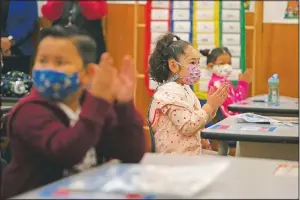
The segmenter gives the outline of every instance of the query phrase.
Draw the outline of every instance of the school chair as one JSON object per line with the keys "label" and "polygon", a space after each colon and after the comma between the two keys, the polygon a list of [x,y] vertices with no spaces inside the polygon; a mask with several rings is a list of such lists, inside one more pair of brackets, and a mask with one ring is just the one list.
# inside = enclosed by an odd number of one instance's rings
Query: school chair
{"label": "school chair", "polygon": [[146,135],[147,147],[147,151],[153,153],[155,153],[155,143],[154,132],[152,128],[151,124],[149,120],[147,120],[147,125],[148,123],[149,130],[146,130],[147,134]]}
{"label": "school chair", "polygon": [[0,163],[1,171],[6,167],[8,163],[6,162],[7,161],[2,158],[2,153],[0,149]]}

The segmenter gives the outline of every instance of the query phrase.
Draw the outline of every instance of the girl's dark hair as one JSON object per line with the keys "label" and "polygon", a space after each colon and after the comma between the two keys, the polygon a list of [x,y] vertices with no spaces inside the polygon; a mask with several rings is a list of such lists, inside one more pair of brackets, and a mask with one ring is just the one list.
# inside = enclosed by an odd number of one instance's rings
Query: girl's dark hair
{"label": "girl's dark hair", "polygon": [[92,38],[85,32],[73,25],[70,27],[65,27],[58,25],[56,25],[49,28],[43,29],[42,29],[39,42],[40,42],[47,37],[62,38],[71,39],[74,43],[83,61],[85,67],[87,64],[96,62],[96,57],[97,59],[96,53],[97,48],[95,40]]}
{"label": "girl's dark hair", "polygon": [[216,48],[211,51],[212,50],[208,49],[200,50],[200,52],[203,56],[207,57],[207,64],[212,63],[214,64],[218,57],[219,56],[226,53],[227,54],[231,57],[231,54],[228,48],[226,47],[218,47],[220,48]]}
{"label": "girl's dark hair", "polygon": [[179,56],[185,54],[185,50],[188,45],[190,45],[191,44],[186,41],[182,40],[177,36],[172,33],[167,33],[167,34],[160,36],[160,37],[157,42],[156,46],[153,52],[150,57],[149,61],[150,67],[148,72],[151,79],[159,83],[163,83],[164,81],[168,80],[170,72],[169,66],[168,63],[169,59],[173,59],[177,61]]}

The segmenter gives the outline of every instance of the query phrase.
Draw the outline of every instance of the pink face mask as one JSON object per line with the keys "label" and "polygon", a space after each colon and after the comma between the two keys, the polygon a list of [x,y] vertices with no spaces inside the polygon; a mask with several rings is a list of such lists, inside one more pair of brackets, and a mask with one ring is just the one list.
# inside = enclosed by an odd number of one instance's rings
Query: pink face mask
{"label": "pink face mask", "polygon": [[[191,64],[187,66],[188,71],[189,71],[188,75],[187,75],[183,77],[182,78],[184,84],[189,85],[193,85],[199,81],[201,74],[200,68],[199,65],[195,65]],[[179,63],[178,64],[183,67],[185,67]]]}

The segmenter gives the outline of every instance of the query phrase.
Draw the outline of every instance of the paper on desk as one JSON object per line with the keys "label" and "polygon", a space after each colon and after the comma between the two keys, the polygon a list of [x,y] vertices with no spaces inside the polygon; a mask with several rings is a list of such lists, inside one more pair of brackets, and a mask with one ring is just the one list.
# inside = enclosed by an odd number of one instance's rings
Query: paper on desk
{"label": "paper on desk", "polygon": [[240,114],[236,116],[237,118],[237,122],[244,123],[266,123],[277,122],[277,121],[270,118],[255,114],[251,113],[242,113],[244,114]]}
{"label": "paper on desk", "polygon": [[280,121],[273,119],[272,118],[259,115],[251,113],[244,113],[236,116],[237,120],[237,122],[242,123],[258,123],[276,125],[280,125],[293,126],[299,123],[297,122],[290,122]]}
{"label": "paper on desk", "polygon": [[[147,165],[126,165],[112,166],[107,174],[109,174],[109,181],[100,190],[107,193],[126,193],[153,194],[159,197],[174,197],[189,198],[194,196],[207,187],[229,166],[229,161],[222,161],[203,163],[201,165],[183,166],[167,166],[159,165],[161,166]],[[118,173],[121,169],[122,173]]]}

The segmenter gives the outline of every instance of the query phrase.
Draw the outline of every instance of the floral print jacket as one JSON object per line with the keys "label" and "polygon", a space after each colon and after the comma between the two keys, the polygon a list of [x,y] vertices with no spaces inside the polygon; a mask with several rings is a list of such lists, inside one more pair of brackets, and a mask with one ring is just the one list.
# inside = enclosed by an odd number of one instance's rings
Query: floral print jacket
{"label": "floral print jacket", "polygon": [[204,127],[214,116],[210,116],[202,109],[199,101],[192,90],[188,85],[181,85],[175,82],[169,82],[159,87],[153,97],[149,112],[149,120],[154,133],[156,152],[167,154],[177,154],[200,155],[202,154],[202,149],[200,132]]}

